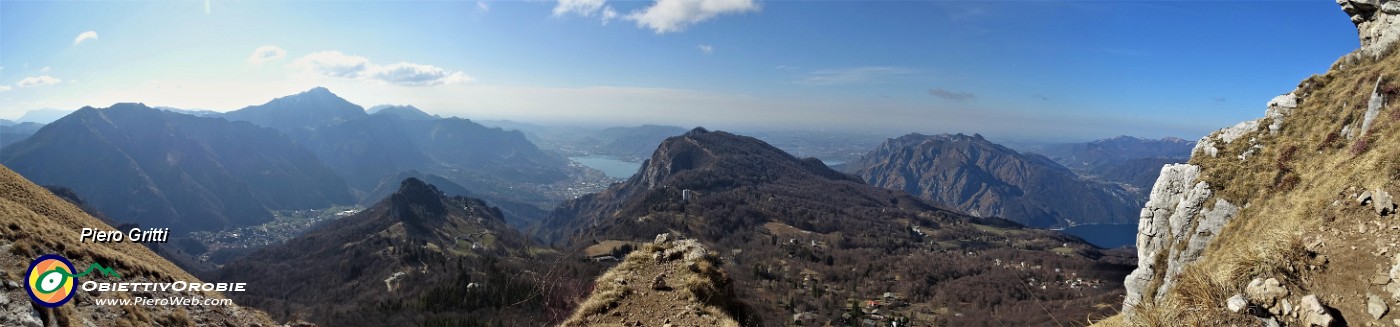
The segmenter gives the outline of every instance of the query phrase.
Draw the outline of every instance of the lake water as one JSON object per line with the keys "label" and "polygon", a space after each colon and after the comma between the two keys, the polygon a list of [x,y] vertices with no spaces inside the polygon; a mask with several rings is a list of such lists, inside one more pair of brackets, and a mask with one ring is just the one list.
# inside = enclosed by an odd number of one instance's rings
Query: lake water
{"label": "lake water", "polygon": [[1063,230],[1064,233],[1080,237],[1084,239],[1090,243],[1103,248],[1115,248],[1125,246],[1134,246],[1136,241],[1137,229],[1137,224],[1106,224],[1104,225],[1083,225],[1071,227]]}
{"label": "lake water", "polygon": [[585,166],[602,171],[606,175],[610,177],[622,179],[630,178],[639,168],[642,163],[622,160],[612,156],[594,155],[574,157],[569,157],[570,160],[577,162]]}

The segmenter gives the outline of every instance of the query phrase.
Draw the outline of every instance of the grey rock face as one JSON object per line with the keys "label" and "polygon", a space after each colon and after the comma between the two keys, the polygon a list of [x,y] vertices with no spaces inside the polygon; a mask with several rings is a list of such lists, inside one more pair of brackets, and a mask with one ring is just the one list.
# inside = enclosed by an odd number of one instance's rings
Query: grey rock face
{"label": "grey rock face", "polygon": [[1381,52],[1400,39],[1400,1],[1390,0],[1337,0],[1338,3],[1356,26],[1358,31],[1358,36],[1361,46],[1360,52],[1369,55],[1377,55]]}
{"label": "grey rock face", "polygon": [[1198,141],[1196,146],[1193,150],[1193,156],[1197,153],[1201,153],[1213,157],[1217,157],[1219,149],[1215,146],[1218,142],[1222,146],[1227,145],[1247,133],[1258,130],[1260,124],[1263,119],[1254,119],[1256,120],[1245,121],[1230,127],[1225,128],[1204,137]]}
{"label": "grey rock face", "polygon": [[1379,115],[1379,112],[1385,101],[1384,95],[1379,92],[1379,88],[1385,76],[1382,76],[1377,78],[1371,97],[1368,103],[1368,110],[1364,113],[1363,122],[1361,128],[1361,135],[1363,136],[1368,132],[1373,120]]}
{"label": "grey rock face", "polygon": [[[1212,195],[1208,183],[1199,180],[1200,167],[1188,164],[1177,164],[1164,166],[1148,202],[1140,215],[1137,242],[1139,265],[1125,280],[1127,291],[1123,312],[1130,317],[1138,304],[1159,299],[1173,286],[1180,271],[1186,264],[1196,261],[1204,249],[1229,219],[1237,214],[1238,208],[1224,199],[1217,199],[1211,208],[1206,208],[1206,202]],[[1158,289],[1146,289],[1155,280],[1162,280]],[[1165,265],[1158,265],[1158,256],[1166,256]],[[1145,294],[1156,294],[1151,298],[1145,298]]]}
{"label": "grey rock face", "polygon": [[36,327],[41,327],[43,323],[37,311],[28,299],[24,299],[12,300],[7,293],[0,292],[0,326],[13,326]]}

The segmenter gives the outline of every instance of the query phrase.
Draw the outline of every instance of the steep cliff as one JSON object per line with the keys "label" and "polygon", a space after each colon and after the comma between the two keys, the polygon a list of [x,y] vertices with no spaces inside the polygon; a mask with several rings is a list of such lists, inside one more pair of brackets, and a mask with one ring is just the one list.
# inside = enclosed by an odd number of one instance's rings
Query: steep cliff
{"label": "steep cliff", "polygon": [[1400,304],[1400,224],[1394,218],[1396,208],[1389,192],[1400,190],[1400,132],[1400,110],[1391,103],[1400,87],[1400,58],[1394,50],[1400,27],[1400,0],[1342,1],[1337,1],[1357,26],[1361,48],[1339,59],[1325,74],[1310,77],[1292,91],[1269,101],[1264,117],[1224,128],[1199,140],[1189,163],[1164,167],[1140,216],[1138,232],[1139,267],[1124,281],[1127,288],[1122,317],[1106,320],[1103,324],[1160,325],[1248,325],[1257,324],[1315,326],[1400,324],[1400,315],[1389,311]]}

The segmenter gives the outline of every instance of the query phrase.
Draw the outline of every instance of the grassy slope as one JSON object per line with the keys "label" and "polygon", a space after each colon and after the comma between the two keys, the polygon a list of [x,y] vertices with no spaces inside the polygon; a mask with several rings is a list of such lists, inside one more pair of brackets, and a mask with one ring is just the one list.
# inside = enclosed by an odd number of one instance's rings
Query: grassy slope
{"label": "grassy slope", "polygon": [[[1318,294],[1324,304],[1337,309],[1351,324],[1362,324],[1372,319],[1365,311],[1366,293],[1383,294],[1379,287],[1366,282],[1373,276],[1390,268],[1391,260],[1395,246],[1400,227],[1393,216],[1381,217],[1369,206],[1357,206],[1356,196],[1364,190],[1383,189],[1400,196],[1400,133],[1400,109],[1395,108],[1393,93],[1364,136],[1348,140],[1341,132],[1346,124],[1357,134],[1378,76],[1383,78],[1382,89],[1400,86],[1400,56],[1394,50],[1379,58],[1339,60],[1326,74],[1312,76],[1298,85],[1299,107],[1284,118],[1283,128],[1272,136],[1268,130],[1269,120],[1262,121],[1260,128],[1227,145],[1217,144],[1221,151],[1217,158],[1197,153],[1190,162],[1202,167],[1202,178],[1212,186],[1213,195],[1245,207],[1206,249],[1201,259],[1185,268],[1165,301],[1141,308],[1140,318],[1129,325],[1211,325],[1235,323],[1252,324],[1243,314],[1228,313],[1222,304],[1255,277],[1276,277],[1285,281],[1294,301],[1305,294]],[[1251,137],[1264,147],[1244,161],[1237,156],[1249,149]],[[1104,325],[1125,324],[1118,318],[1102,321]]]}
{"label": "grassy slope", "polygon": [[[76,243],[80,229],[85,228],[114,229],[55,196],[47,190],[30,182],[6,167],[0,165],[0,243],[5,250],[0,255],[0,269],[8,273],[7,279],[19,280],[33,258],[43,254],[58,253],[71,260],[79,270],[94,261],[113,268],[122,275],[121,280],[130,282],[185,281],[195,282],[199,280],[141,245],[133,243]],[[125,315],[102,314],[90,304],[83,304],[83,299],[91,296],[79,291],[73,302],[45,315],[53,314],[60,322],[61,326],[78,325],[86,318],[101,325],[132,326],[159,324],[164,325],[194,325],[192,319],[249,323],[275,324],[261,312],[234,307],[192,307],[188,310],[181,307],[125,307]],[[98,298],[129,298],[132,293],[116,292],[104,292]],[[208,298],[224,298],[215,291],[181,295]],[[24,299],[23,289],[9,295],[11,299]],[[157,298],[176,295],[153,291]]]}

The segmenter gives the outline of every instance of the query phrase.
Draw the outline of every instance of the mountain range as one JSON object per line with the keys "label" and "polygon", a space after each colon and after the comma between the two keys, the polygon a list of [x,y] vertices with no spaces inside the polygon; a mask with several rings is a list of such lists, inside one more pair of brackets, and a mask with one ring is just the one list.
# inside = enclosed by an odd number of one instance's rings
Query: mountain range
{"label": "mountain range", "polygon": [[11,121],[4,120],[0,120],[0,148],[20,141],[32,135],[45,125],[44,124],[31,122],[16,123]]}
{"label": "mountain range", "polygon": [[1031,226],[1069,226],[1080,224],[1128,223],[1134,220],[1142,203],[1130,192],[1114,184],[1097,182],[1081,178],[1074,172],[1043,156],[1027,153],[1020,153],[989,141],[979,135],[932,135],[910,134],[889,140],[857,161],[845,164],[847,168],[871,185],[902,191],[929,201],[980,217],[1000,217]]}
{"label": "mountain range", "polygon": [[[1041,325],[1091,313],[1095,303],[1109,303],[1118,297],[1112,290],[1125,269],[1122,253],[1101,251],[1079,239],[1054,232],[1031,229],[1003,219],[975,217],[936,207],[902,192],[869,186],[855,177],[830,169],[815,158],[798,159],[758,139],[699,128],[664,141],[636,175],[599,193],[587,195],[561,205],[535,234],[568,252],[607,255],[608,251],[652,241],[650,236],[662,234],[694,239],[723,256],[722,269],[728,272],[742,308],[733,318],[745,325],[805,324],[886,324],[894,323],[972,325],[989,323],[988,316],[995,314],[1008,325]],[[1048,315],[1034,303],[1063,309]],[[1030,279],[1036,289],[1004,286],[1022,285]]]}
{"label": "mountain range", "polygon": [[[439,118],[410,106],[380,106],[371,114],[324,88],[317,87],[301,93],[272,100],[262,105],[250,106],[223,114],[228,120],[244,120],[280,131],[312,151],[323,162],[344,177],[350,185],[362,193],[372,191],[384,178],[412,170],[438,175],[471,189],[491,201],[514,201],[544,207],[563,198],[548,191],[552,184],[569,182],[583,174],[563,157],[539,149],[519,132],[486,127],[469,120],[455,117]],[[524,217],[522,224],[537,217]]]}
{"label": "mountain range", "polygon": [[141,104],[126,103],[104,108],[85,107],[40,129],[32,136],[0,150],[0,162],[38,183],[68,187],[84,197],[96,208],[118,221],[183,230],[210,230],[235,225],[253,225],[272,220],[271,209],[310,209],[355,202],[344,180],[303,147],[273,131],[246,123],[191,116],[154,109]]}
{"label": "mountain range", "polygon": [[1042,154],[1088,178],[1108,182],[1120,183],[1128,187],[1144,201],[1162,167],[1167,164],[1186,162],[1197,142],[1171,137],[1159,139],[1146,139],[1127,136],[1120,136],[1112,138],[1080,143],[1026,144],[1018,144],[1017,148],[1023,152]]}
{"label": "mountain range", "polygon": [[170,227],[184,232],[260,224],[272,220],[274,210],[316,209],[377,200],[367,198],[384,179],[414,170],[442,177],[473,190],[476,195],[508,208],[510,221],[521,227],[544,218],[547,207],[569,195],[558,190],[589,179],[586,169],[570,165],[566,159],[533,146],[521,133],[486,127],[462,118],[439,118],[408,106],[384,107],[372,114],[321,87],[226,113],[154,109],[141,104],[119,104],[103,109],[86,107],[48,125],[25,123],[0,127],[0,142],[12,143],[0,149],[0,161],[39,183],[71,188],[113,219],[142,225]]}
{"label": "mountain range", "polygon": [[[865,167],[860,176],[835,171],[816,158],[798,158],[760,139],[718,131],[655,126],[601,130],[602,147],[647,158],[636,175],[601,191],[571,199],[552,192],[587,175],[560,155],[539,149],[521,132],[483,126],[471,120],[430,115],[410,106],[379,106],[370,113],[321,87],[227,113],[196,112],[199,116],[137,104],[83,109],[39,129],[34,135],[0,150],[0,162],[124,224],[216,231],[268,223],[276,210],[315,209],[357,203],[369,209],[287,234],[290,240],[240,252],[219,268],[176,252],[201,246],[185,244],[157,249],[210,280],[247,279],[253,289],[233,297],[280,320],[303,318],[327,326],[531,324],[612,320],[606,315],[666,310],[652,304],[693,305],[710,314],[675,315],[679,322],[744,325],[803,324],[982,324],[990,314],[1007,323],[1028,326],[1108,311],[1131,260],[1127,251],[1099,249],[1075,237],[1016,224],[1015,212],[1040,214],[1021,221],[1040,226],[1090,221],[1095,212],[1052,204],[1064,199],[1035,195],[1052,187],[1089,197],[1115,195],[1112,185],[1086,180],[1043,156],[1017,153],[973,135],[907,136],[891,140],[850,167]],[[977,191],[957,194],[975,199],[946,203],[919,197],[946,190],[904,189],[886,181],[900,178]],[[642,294],[632,298],[613,298],[609,290]],[[1066,308],[1055,312],[1033,309],[1032,303]],[[867,177],[906,173],[868,185]],[[646,260],[647,256],[671,257],[673,251],[684,260]]]}

